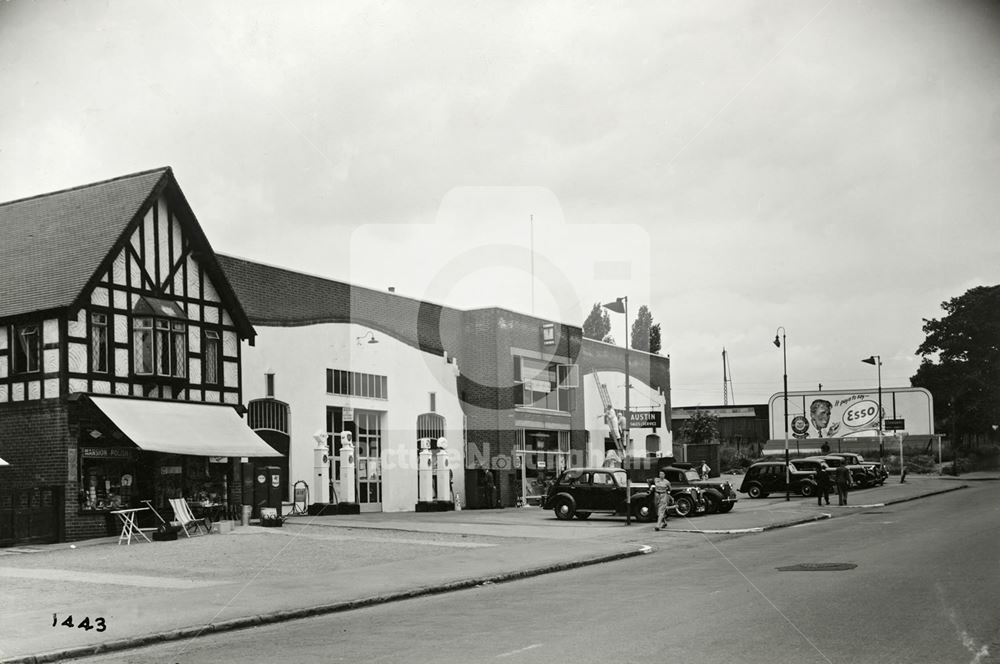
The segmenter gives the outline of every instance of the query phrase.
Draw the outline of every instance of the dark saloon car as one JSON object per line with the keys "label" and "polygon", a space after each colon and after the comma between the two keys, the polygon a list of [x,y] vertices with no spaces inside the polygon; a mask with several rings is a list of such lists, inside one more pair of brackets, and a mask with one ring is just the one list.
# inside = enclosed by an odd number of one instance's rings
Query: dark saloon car
{"label": "dark saloon car", "polygon": [[788,469],[789,481],[786,485],[786,466],[784,461],[763,461],[752,464],[744,475],[739,491],[746,494],[751,498],[763,498],[772,493],[781,493],[786,492],[786,486],[790,492],[797,493],[807,497],[815,495],[816,483],[812,472],[804,472],[795,468],[794,464],[790,464]]}
{"label": "dark saloon car", "polygon": [[705,503],[705,513],[709,514],[730,512],[738,500],[737,494],[731,482],[719,479],[715,480],[711,479],[702,480],[697,471],[674,466],[668,466],[657,469],[666,473],[666,478],[674,488],[687,486],[696,487],[702,490],[702,496]]}
{"label": "dark saloon car", "polygon": [[[626,472],[619,468],[573,468],[563,471],[549,489],[541,504],[543,509],[552,509],[558,519],[567,520],[574,518],[586,519],[593,513],[604,513],[618,515],[626,515]],[[656,516],[652,492],[647,484],[631,484],[631,515],[638,520],[646,522],[654,520]],[[705,509],[700,490],[694,487],[674,487],[671,492],[674,502],[671,511],[680,516],[686,516]]]}
{"label": "dark saloon car", "polygon": [[[808,457],[805,459],[810,460],[824,461],[831,470],[846,465],[851,473],[852,485],[858,488],[866,488],[875,484],[875,479],[872,471],[866,467],[852,462],[843,455],[837,454],[827,454],[829,455]],[[831,477],[835,474],[831,471]]]}

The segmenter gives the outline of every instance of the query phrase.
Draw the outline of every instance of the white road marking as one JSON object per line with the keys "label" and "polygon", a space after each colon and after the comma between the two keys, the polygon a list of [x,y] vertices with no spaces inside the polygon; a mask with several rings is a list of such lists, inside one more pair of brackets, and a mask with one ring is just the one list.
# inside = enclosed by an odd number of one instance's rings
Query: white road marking
{"label": "white road marking", "polygon": [[527,651],[536,648],[541,647],[542,644],[534,644],[529,646],[504,653],[497,655],[497,658],[507,657]]}

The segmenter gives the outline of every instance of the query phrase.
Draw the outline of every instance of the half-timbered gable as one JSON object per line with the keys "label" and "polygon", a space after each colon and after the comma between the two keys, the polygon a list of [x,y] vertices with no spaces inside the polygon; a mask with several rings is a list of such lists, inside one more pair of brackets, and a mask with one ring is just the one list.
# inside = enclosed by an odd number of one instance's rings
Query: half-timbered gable
{"label": "half-timbered gable", "polygon": [[[171,172],[168,167],[0,206],[0,226],[10,240],[4,255],[21,251],[10,273],[20,283],[11,285],[14,292],[0,306],[0,321],[7,317],[10,322],[0,328],[0,403],[87,393],[240,404],[240,341],[254,334]],[[30,295],[30,284],[44,285],[37,298]],[[79,240],[74,245],[60,231]]]}

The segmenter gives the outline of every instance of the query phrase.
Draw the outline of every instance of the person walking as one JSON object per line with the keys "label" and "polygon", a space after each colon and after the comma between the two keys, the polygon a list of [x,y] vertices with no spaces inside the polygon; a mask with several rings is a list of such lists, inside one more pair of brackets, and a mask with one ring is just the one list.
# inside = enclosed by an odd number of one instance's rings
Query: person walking
{"label": "person walking", "polygon": [[847,498],[848,492],[851,482],[851,477],[850,470],[846,464],[838,466],[835,472],[836,485],[838,496],[838,504],[842,506],[847,505]]}
{"label": "person walking", "polygon": [[491,470],[484,469],[484,490],[486,506],[488,509],[492,509],[496,508],[495,486]]}
{"label": "person walking", "polygon": [[699,475],[702,480],[705,480],[709,479],[711,469],[705,460],[702,460],[699,469]]}
{"label": "person walking", "polygon": [[822,463],[816,474],[817,490],[817,504],[822,507],[824,499],[826,506],[830,504],[829,499],[831,480],[828,472],[828,468],[826,464]]}
{"label": "person walking", "polygon": [[668,518],[667,513],[672,500],[670,493],[671,485],[667,479],[665,471],[660,470],[653,486],[657,513],[657,523],[655,529],[658,532],[662,527],[666,527]]}

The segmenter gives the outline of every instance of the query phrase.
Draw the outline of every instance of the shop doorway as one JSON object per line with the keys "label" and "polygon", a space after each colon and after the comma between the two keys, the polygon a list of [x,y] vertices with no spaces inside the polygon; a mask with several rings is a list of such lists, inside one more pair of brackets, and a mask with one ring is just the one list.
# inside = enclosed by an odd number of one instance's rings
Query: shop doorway
{"label": "shop doorway", "polygon": [[517,429],[518,443],[514,453],[514,460],[520,483],[520,492],[515,504],[522,505],[539,505],[548,488],[560,473],[569,466],[569,431],[561,431]]}
{"label": "shop doorway", "polygon": [[381,413],[373,411],[355,411],[356,441],[356,466],[358,486],[358,503],[362,512],[377,512],[382,510],[382,464],[381,460],[382,430]]}

